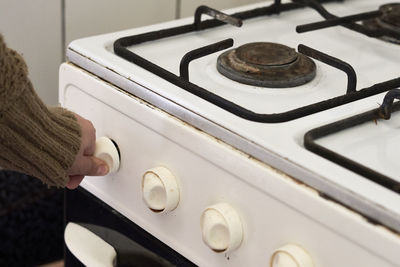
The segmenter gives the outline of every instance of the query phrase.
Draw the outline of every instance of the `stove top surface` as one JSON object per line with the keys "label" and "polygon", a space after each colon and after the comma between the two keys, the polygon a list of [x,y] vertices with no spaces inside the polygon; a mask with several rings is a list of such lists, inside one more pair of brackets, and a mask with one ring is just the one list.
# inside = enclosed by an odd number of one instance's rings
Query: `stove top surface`
{"label": "stove top surface", "polygon": [[[119,76],[140,85],[164,99],[209,122],[213,127],[198,127],[253,156],[336,198],[350,206],[356,205],[353,197],[371,207],[389,214],[392,226],[400,228],[400,195],[377,184],[350,170],[305,149],[303,139],[306,132],[318,127],[377,108],[382,103],[385,92],[299,118],[278,123],[264,123],[247,120],[229,112],[199,97],[116,55],[113,50],[113,43],[119,38],[192,23],[194,19],[188,18],[167,23],[87,38],[73,41],[67,51],[72,62],[85,68],[79,58],[84,58],[99,69],[110,70]],[[128,49],[179,77],[180,60],[188,51],[230,38],[234,41],[233,48],[256,42],[277,43],[296,49],[302,44],[337,58],[351,65],[357,76],[356,91],[399,77],[400,45],[360,34],[340,26],[300,34],[295,32],[296,26],[323,20],[317,12],[309,7],[285,12],[278,15],[264,16],[244,20],[241,28],[226,25],[184,34],[132,46]],[[272,88],[245,84],[221,75],[217,68],[217,60],[224,50],[192,61],[189,66],[189,81],[252,112],[260,114],[274,114],[286,112],[346,94],[348,82],[346,73],[315,59],[315,78],[298,86],[282,88]],[[394,113],[390,120],[382,120],[348,129],[337,134],[321,138],[318,142],[331,149],[379,171],[400,183],[400,165],[395,162],[400,153],[400,114]],[[376,10],[384,2],[373,0],[350,0],[342,2],[325,3],[324,7],[334,14],[342,16]],[[270,5],[271,1],[227,11],[229,13]],[[212,129],[222,128],[224,133]]]}

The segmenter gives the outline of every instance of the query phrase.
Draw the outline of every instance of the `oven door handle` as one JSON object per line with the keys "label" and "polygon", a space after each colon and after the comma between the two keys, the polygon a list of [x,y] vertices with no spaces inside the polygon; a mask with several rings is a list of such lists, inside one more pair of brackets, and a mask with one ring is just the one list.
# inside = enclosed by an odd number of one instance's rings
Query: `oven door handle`
{"label": "oven door handle", "polygon": [[147,249],[141,246],[115,230],[100,226],[91,224],[75,223],[69,222],[65,228],[64,237],[66,245],[73,255],[86,266],[112,267],[117,266],[143,266],[166,267],[176,266]]}
{"label": "oven door handle", "polygon": [[64,238],[66,245],[72,254],[82,263],[86,266],[91,266],[112,267],[116,266],[117,257],[117,253],[115,249],[108,243],[86,228],[78,224],[69,222],[66,227],[64,234]]}

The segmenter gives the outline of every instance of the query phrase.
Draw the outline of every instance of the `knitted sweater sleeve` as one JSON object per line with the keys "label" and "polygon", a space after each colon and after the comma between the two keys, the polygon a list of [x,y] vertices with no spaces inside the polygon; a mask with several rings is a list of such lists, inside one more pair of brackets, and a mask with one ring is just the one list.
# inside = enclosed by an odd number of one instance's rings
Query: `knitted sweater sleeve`
{"label": "knitted sweater sleeve", "polygon": [[38,178],[50,186],[64,187],[69,179],[66,172],[72,165],[76,155],[79,151],[81,139],[81,130],[73,113],[61,108],[56,107],[50,108],[46,107],[36,94],[27,75],[27,68],[24,61],[20,55],[6,46],[0,33],[0,167],[21,172]]}

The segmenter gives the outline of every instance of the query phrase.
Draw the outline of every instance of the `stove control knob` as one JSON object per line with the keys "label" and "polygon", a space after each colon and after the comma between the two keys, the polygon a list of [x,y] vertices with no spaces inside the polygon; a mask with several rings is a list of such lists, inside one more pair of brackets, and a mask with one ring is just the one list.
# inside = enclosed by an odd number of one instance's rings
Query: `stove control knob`
{"label": "stove control knob", "polygon": [[110,139],[106,137],[101,137],[96,140],[96,146],[94,154],[94,156],[103,160],[106,162],[109,168],[109,173],[114,173],[118,171],[120,163],[120,157],[118,148],[116,144]]}
{"label": "stove control knob", "polygon": [[272,255],[270,261],[270,267],[313,267],[314,265],[312,260],[309,254],[301,247],[297,245],[292,244],[288,244],[276,250]]}
{"label": "stove control knob", "polygon": [[180,198],[180,194],[178,184],[174,176],[167,168],[163,167],[156,167],[145,172],[142,179],[142,186],[143,198],[148,208],[155,212],[161,212],[166,213],[171,211],[175,209],[179,202]]}
{"label": "stove control knob", "polygon": [[226,203],[220,203],[207,207],[203,212],[201,218],[201,225],[203,241],[215,252],[224,252],[231,251],[239,247],[243,238],[243,230],[241,220],[235,209]]}

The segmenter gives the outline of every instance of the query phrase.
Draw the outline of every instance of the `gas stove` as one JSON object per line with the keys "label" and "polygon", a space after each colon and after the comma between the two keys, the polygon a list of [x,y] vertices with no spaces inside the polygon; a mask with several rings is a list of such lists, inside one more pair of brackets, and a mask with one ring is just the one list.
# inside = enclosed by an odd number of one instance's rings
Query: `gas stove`
{"label": "gas stove", "polygon": [[[369,0],[328,1],[299,0],[264,2],[223,12],[204,6],[199,7],[192,18],[76,40],[69,45],[67,55],[70,62],[60,67],[60,101],[62,105],[92,120],[100,136],[104,135],[114,140],[121,153],[121,168],[116,174],[85,179],[82,187],[197,265],[210,266],[261,264],[273,266],[285,266],[285,255],[310,259],[296,262],[298,266],[387,266],[397,266],[400,261],[397,251],[400,247],[400,169],[394,160],[400,151],[400,123],[399,104],[393,101],[399,97],[400,78],[398,68],[400,57],[398,14],[400,4]],[[154,186],[147,183],[166,174],[177,179],[174,188],[182,194],[174,205],[167,199],[164,206],[149,199]],[[333,242],[324,249],[318,246],[322,236]],[[223,224],[228,237],[216,229]],[[160,178],[165,188],[169,178]],[[238,214],[232,218],[225,214]]]}

